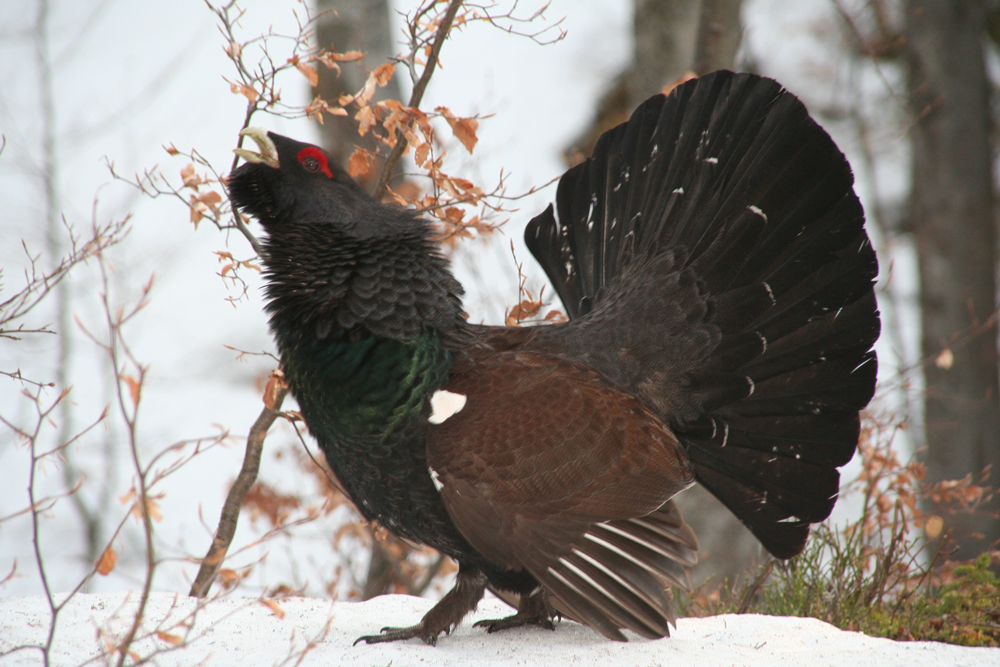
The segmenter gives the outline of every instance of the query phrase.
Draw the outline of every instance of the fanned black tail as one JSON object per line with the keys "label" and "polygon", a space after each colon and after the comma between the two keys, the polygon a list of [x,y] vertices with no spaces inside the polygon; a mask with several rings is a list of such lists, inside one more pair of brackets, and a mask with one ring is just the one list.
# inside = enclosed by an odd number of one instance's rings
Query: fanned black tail
{"label": "fanned black tail", "polygon": [[[863,227],[864,218],[847,161],[824,130],[813,121],[800,101],[771,79],[722,71],[680,85],[669,97],[653,96],[627,122],[603,135],[591,158],[563,175],[557,194],[558,222],[551,208],[531,221],[526,232],[527,245],[544,268],[572,319],[611,308],[612,297],[632,306],[642,303],[642,291],[669,288],[688,301],[702,302],[663,316],[662,345],[682,352],[683,361],[672,360],[624,382],[655,405],[656,384],[680,383],[696,412],[661,411],[685,445],[699,481],[732,510],[776,557],[790,557],[802,550],[810,524],[827,518],[837,498],[840,467],[852,458],[859,434],[859,412],[873,396],[877,364],[872,346],[880,331],[873,286],[878,261]],[[623,333],[628,331],[630,314],[619,304],[613,315]],[[611,358],[614,340],[600,341],[609,348],[594,358]]]}

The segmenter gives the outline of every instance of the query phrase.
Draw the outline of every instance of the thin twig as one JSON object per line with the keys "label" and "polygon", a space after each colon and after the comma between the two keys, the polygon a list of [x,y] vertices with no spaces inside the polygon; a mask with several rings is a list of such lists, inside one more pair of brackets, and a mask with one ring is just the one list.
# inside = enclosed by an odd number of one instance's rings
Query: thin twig
{"label": "thin twig", "polygon": [[249,432],[245,456],[242,468],[226,499],[215,536],[189,592],[189,596],[202,598],[206,596],[219,571],[228,551],[236,530],[239,513],[246,495],[256,480],[259,470],[264,440],[269,429],[280,413],[280,409],[288,390],[287,386],[279,386],[273,397],[273,403],[269,408],[266,404]]}
{"label": "thin twig", "polygon": [[737,611],[738,615],[747,613],[750,607],[760,591],[764,583],[770,575],[777,561],[772,557],[767,563],[760,573],[746,590]]}

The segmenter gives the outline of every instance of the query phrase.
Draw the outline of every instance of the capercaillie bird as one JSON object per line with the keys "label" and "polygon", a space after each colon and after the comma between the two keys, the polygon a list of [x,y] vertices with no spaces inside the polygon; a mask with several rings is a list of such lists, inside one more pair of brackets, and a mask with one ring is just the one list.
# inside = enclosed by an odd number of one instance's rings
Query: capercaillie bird
{"label": "capercaillie bird", "polygon": [[872,348],[881,328],[873,288],[877,265],[848,163],[825,131],[810,118],[803,104],[770,78],[721,71],[691,81],[641,104],[628,122],[604,134],[590,158],[562,175],[554,203],[527,225],[526,242],[554,285],[570,321],[546,326],[512,328],[471,324],[462,317],[462,289],[433,242],[434,227],[416,212],[377,202],[318,148],[252,127],[244,130],[259,150],[236,149],[246,161],[228,180],[232,204],[263,225],[267,308],[287,381],[330,466],[363,516],[407,539],[432,546],[459,562],[456,586],[415,625],[360,638],[368,643],[414,638],[433,644],[473,610],[488,586],[517,607],[516,615],[483,623],[490,631],[527,624],[548,626],[558,614],[584,623],[611,639],[624,640],[623,629],[651,638],[666,636],[675,620],[667,587],[686,583],[686,568],[696,564],[697,540],[671,499],[697,481],[719,498],[777,558],[800,553],[812,524],[828,517],[837,499],[840,467],[853,457],[859,434],[859,412],[873,396],[877,362]]}

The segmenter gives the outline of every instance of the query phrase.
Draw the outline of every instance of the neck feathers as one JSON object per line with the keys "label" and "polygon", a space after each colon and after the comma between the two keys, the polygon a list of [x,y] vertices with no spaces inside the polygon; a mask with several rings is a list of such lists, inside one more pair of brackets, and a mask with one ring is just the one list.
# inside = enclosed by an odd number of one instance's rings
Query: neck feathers
{"label": "neck feathers", "polygon": [[438,253],[427,224],[414,219],[411,224],[391,235],[361,236],[348,233],[329,223],[302,223],[271,229],[263,248],[268,282],[266,292],[272,327],[279,339],[304,337],[320,340],[345,332],[358,339],[368,335],[405,342],[415,341],[426,328],[448,331],[460,321],[462,287],[451,274],[447,261]]}

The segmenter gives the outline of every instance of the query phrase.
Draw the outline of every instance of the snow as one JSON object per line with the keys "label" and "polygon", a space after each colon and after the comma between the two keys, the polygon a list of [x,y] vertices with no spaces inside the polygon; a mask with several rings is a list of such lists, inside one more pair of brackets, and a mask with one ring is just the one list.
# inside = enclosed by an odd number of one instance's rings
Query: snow
{"label": "snow", "polygon": [[[340,665],[344,664],[469,666],[594,665],[783,667],[855,667],[859,664],[880,665],[982,667],[1000,665],[1000,649],[960,647],[932,642],[897,642],[840,630],[816,619],[741,615],[680,619],[671,638],[653,641],[636,638],[627,643],[612,642],[581,625],[564,620],[553,633],[537,628],[516,629],[490,635],[472,626],[471,621],[508,615],[511,611],[499,600],[489,599],[450,636],[442,637],[434,648],[416,640],[378,645],[352,645],[355,639],[387,625],[410,625],[429,609],[431,601],[409,596],[385,596],[366,602],[329,602],[314,598],[288,598],[269,606],[254,598],[215,599],[207,602],[165,593],[153,593],[145,617],[143,639],[132,646],[137,655],[160,665]],[[80,594],[68,604],[58,622],[51,665],[77,665],[95,658],[101,663],[103,647],[122,638],[129,626],[137,594]],[[45,642],[49,625],[48,605],[43,596],[0,599],[0,654],[22,644]],[[2,667],[43,664],[40,650],[28,649],[0,657]]]}

